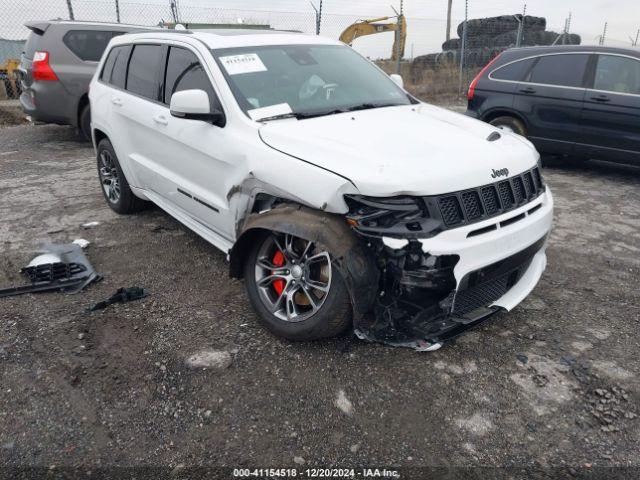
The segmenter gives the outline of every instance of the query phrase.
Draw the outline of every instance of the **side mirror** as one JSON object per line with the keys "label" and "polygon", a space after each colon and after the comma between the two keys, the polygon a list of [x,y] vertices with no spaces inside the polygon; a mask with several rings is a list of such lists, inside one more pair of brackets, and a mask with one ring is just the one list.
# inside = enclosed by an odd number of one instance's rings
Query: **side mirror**
{"label": "side mirror", "polygon": [[391,74],[390,77],[393,82],[397,84],[400,88],[404,88],[404,82],[402,76],[398,74]]}
{"label": "side mirror", "polygon": [[176,92],[172,95],[170,103],[170,112],[172,116],[186,119],[203,120],[222,127],[225,123],[225,118],[224,113],[219,110],[211,108],[208,94],[203,90],[195,89]]}

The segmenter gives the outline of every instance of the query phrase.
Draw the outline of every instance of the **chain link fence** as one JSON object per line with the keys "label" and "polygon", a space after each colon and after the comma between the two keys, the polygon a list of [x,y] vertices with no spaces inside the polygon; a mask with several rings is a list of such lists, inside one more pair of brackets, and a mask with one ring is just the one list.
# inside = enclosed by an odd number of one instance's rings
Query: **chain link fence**
{"label": "chain link fence", "polygon": [[[610,24],[599,34],[576,34],[570,30],[571,19],[553,19],[554,24],[543,17],[519,14],[494,17],[471,17],[467,14],[467,21],[454,21],[447,40],[447,20],[408,16],[406,44],[401,62],[391,61],[396,32],[392,31],[359,37],[352,42],[354,48],[375,61],[388,73],[402,73],[407,89],[423,100],[463,108],[466,89],[479,70],[501,51],[516,46],[571,44],[600,44],[622,46],[630,46],[633,41],[613,39],[614,28]],[[25,121],[19,103],[21,88],[15,73],[29,31],[23,24],[29,20],[72,19],[79,21],[117,22],[149,26],[172,24],[177,20],[190,28],[253,26],[315,34],[318,28],[318,13],[311,4],[306,11],[252,10],[194,6],[181,6],[178,11],[171,7],[169,0],[157,3],[139,3],[132,0],[0,0],[3,14],[0,18],[0,126]],[[320,17],[320,35],[337,40],[346,28],[363,19],[361,15],[339,14],[325,10]],[[393,23],[398,20],[390,9],[388,18],[375,23]]]}

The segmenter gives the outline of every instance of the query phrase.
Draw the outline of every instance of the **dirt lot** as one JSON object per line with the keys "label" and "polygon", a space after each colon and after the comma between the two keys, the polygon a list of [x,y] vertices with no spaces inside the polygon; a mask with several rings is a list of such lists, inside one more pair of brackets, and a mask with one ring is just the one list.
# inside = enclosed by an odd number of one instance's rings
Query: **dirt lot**
{"label": "dirt lot", "polygon": [[[577,475],[609,466],[639,467],[640,442],[640,334],[640,175],[637,170],[597,164],[576,168],[546,168],[544,174],[555,195],[557,207],[547,272],[533,294],[510,314],[501,314],[436,352],[424,353],[364,343],[350,337],[308,344],[295,344],[273,337],[257,324],[240,282],[228,279],[225,256],[156,208],[135,216],[117,216],[108,209],[99,190],[92,148],[79,142],[70,128],[50,126],[16,126],[0,130],[0,286],[22,282],[18,270],[29,262],[37,245],[43,241],[68,242],[80,236],[92,242],[85,253],[105,280],[74,296],[52,293],[0,299],[0,472],[16,466],[35,466],[47,469],[161,466],[178,473],[181,466],[280,467],[288,466],[531,467]],[[145,286],[152,294],[145,299],[90,314],[84,309],[123,286]],[[185,359],[206,348],[227,352],[233,361],[227,368],[189,369]],[[84,230],[81,223],[99,221],[98,227]]]}

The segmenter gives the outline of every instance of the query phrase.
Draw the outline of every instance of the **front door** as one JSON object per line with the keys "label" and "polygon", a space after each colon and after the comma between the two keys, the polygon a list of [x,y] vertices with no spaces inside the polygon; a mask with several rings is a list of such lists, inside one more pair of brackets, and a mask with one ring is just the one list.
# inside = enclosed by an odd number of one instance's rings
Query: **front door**
{"label": "front door", "polygon": [[233,192],[234,185],[240,184],[247,174],[244,156],[237,154],[239,139],[233,142],[231,128],[216,126],[207,121],[180,118],[171,116],[169,108],[171,96],[175,92],[192,89],[204,90],[209,96],[211,107],[221,109],[217,96],[205,68],[195,52],[185,47],[168,46],[163,98],[163,115],[155,129],[162,133],[156,164],[159,193],[167,200],[198,222],[231,242],[235,235],[235,218],[229,207],[229,199]]}

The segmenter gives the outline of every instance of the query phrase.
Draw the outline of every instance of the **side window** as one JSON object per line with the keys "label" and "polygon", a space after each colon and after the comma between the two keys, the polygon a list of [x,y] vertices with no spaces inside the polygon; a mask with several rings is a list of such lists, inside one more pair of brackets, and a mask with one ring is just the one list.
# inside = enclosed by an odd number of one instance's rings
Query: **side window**
{"label": "side window", "polygon": [[498,68],[491,73],[491,78],[494,79],[500,80],[521,81],[529,71],[536,59],[534,58],[529,58],[527,59],[521,60]]}
{"label": "side window", "polygon": [[562,86],[575,87],[582,87],[584,75],[589,56],[588,54],[558,54],[539,57],[538,61],[531,72],[529,81],[533,83]]}
{"label": "side window", "polygon": [[161,65],[161,55],[162,49],[160,45],[139,44],[134,46],[129,62],[126,85],[126,89],[131,92],[153,100],[159,100],[159,81],[158,81]]}
{"label": "side window", "polygon": [[594,82],[594,89],[620,93],[640,94],[640,61],[625,57],[609,55],[599,55]]}
{"label": "side window", "polygon": [[167,62],[165,80],[164,103],[169,105],[172,94],[177,92],[190,89],[199,89],[203,90],[208,94],[211,104],[215,106],[216,96],[209,79],[203,67],[196,56],[190,51],[184,48],[170,47]]}
{"label": "side window", "polygon": [[125,84],[127,63],[130,49],[130,46],[127,45],[123,46],[117,46],[111,49],[105,61],[100,79],[106,83],[111,84],[120,88],[124,88]]}
{"label": "side window", "polygon": [[63,35],[63,43],[78,57],[84,61],[99,61],[111,38],[114,32],[108,31],[72,30]]}

